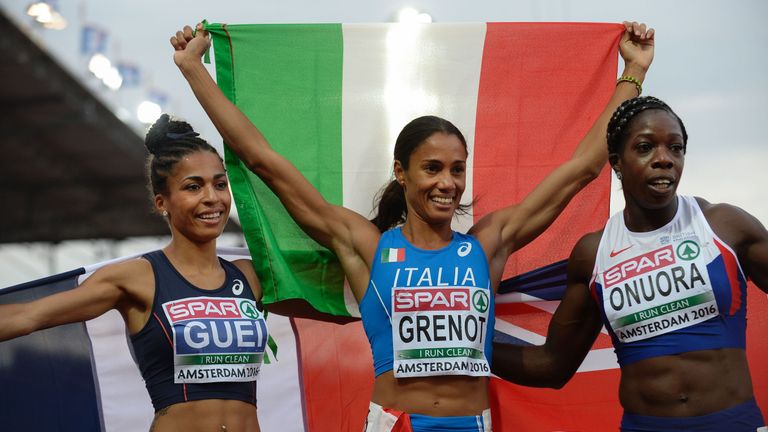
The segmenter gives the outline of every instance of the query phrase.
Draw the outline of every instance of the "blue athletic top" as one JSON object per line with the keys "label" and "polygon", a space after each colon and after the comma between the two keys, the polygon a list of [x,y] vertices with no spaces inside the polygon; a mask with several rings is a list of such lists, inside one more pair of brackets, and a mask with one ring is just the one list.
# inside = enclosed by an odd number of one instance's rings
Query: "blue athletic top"
{"label": "blue athletic top", "polygon": [[474,237],[454,232],[450,245],[436,250],[417,249],[405,239],[400,228],[394,228],[382,234],[371,270],[371,280],[360,305],[363,325],[372,348],[376,376],[393,369],[396,377],[456,375],[489,376],[494,322],[494,304],[487,261],[482,247]]}
{"label": "blue athletic top", "polygon": [[651,232],[631,232],[626,228],[622,211],[612,216],[606,225],[598,248],[591,286],[592,293],[600,308],[603,321],[611,336],[620,365],[626,365],[643,359],[692,351],[725,348],[746,348],[746,278],[740,267],[736,254],[712,230],[694,197],[679,196],[677,214],[667,225]]}
{"label": "blue athletic top", "polygon": [[156,411],[173,404],[189,401],[211,399],[239,400],[256,405],[256,379],[267,339],[267,330],[263,312],[255,301],[252,291],[243,273],[233,263],[220,259],[226,275],[222,286],[214,290],[206,290],[195,287],[176,270],[161,250],[143,255],[152,265],[155,281],[155,292],[151,315],[145,327],[130,338],[134,355]]}

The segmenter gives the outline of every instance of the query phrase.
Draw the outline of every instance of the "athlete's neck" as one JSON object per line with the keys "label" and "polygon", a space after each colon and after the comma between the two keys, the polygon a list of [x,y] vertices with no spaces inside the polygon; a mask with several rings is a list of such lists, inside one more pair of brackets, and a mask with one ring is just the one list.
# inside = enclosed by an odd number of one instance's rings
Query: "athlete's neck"
{"label": "athlete's neck", "polygon": [[679,198],[676,196],[669,204],[659,208],[646,208],[642,207],[637,203],[628,199],[623,213],[626,228],[634,232],[648,232],[653,231],[662,227],[669,223],[675,216],[678,208]]}
{"label": "athlete's neck", "polygon": [[220,271],[221,265],[218,259],[216,251],[216,242],[212,241],[203,243],[197,243],[191,242],[181,236],[179,237],[174,237],[171,242],[162,250],[168,258],[179,270],[185,269],[194,270],[202,274]]}
{"label": "athlete's neck", "polygon": [[429,224],[419,218],[413,217],[408,217],[401,229],[406,240],[414,246],[423,249],[439,249],[448,245],[452,239],[453,233],[451,229],[450,223],[438,225]]}

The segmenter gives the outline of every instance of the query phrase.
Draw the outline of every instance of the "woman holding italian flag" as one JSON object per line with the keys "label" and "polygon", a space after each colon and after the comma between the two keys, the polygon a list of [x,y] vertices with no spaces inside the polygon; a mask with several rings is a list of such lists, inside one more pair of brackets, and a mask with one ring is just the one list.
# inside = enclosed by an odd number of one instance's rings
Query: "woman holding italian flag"
{"label": "woman holding italian flag", "polygon": [[480,220],[465,234],[450,229],[465,188],[468,151],[465,137],[451,122],[434,116],[419,117],[406,125],[396,140],[394,155],[394,180],[383,190],[376,217],[371,221],[354,211],[329,203],[288,160],[273,150],[258,128],[223,95],[200,60],[211,42],[200,24],[195,34],[189,26],[173,35],[174,60],[199,101],[231,150],[274,191],[297,224],[312,238],[336,254],[360,307],[364,327],[372,347],[376,379],[366,424],[367,431],[410,430],[486,431],[491,429],[488,388],[494,318],[493,296],[499,284],[507,258],[541,234],[557,217],[574,195],[598,175],[607,158],[605,131],[611,112],[622,102],[638,95],[654,52],[654,31],[642,24],[626,22],[619,49],[626,65],[608,105],[578,146],[571,159],[553,171],[519,204],[494,211]]}

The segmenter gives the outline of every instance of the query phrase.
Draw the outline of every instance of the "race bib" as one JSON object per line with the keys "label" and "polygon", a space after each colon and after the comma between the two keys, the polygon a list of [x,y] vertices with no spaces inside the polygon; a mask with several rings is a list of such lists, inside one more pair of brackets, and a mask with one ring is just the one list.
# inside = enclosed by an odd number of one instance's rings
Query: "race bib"
{"label": "race bib", "polygon": [[490,302],[489,290],[471,287],[434,287],[430,288],[392,288],[392,328],[394,363],[393,367],[395,378],[453,375],[490,376],[490,369],[484,353]]}
{"label": "race bib", "polygon": [[616,264],[603,273],[603,305],[608,320],[617,338],[624,343],[638,341],[684,328],[712,318],[720,314],[705,262],[697,259],[702,251],[698,241],[689,239],[675,244],[670,244]]}
{"label": "race bib", "polygon": [[244,382],[256,380],[263,357],[267,339],[267,329],[263,313],[259,311],[254,300],[237,298],[205,297],[196,297],[170,302],[163,304],[163,309],[171,326],[174,350],[174,382],[178,384],[186,383],[233,382]]}

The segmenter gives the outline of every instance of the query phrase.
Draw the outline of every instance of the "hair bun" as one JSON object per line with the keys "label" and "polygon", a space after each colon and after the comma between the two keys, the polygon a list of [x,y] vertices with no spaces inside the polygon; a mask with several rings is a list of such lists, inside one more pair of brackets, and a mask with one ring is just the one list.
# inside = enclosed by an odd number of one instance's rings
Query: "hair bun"
{"label": "hair bun", "polygon": [[145,137],[145,145],[150,153],[154,155],[161,151],[162,147],[172,142],[188,137],[194,137],[199,136],[187,122],[176,120],[172,120],[168,114],[164,112],[149,129]]}

